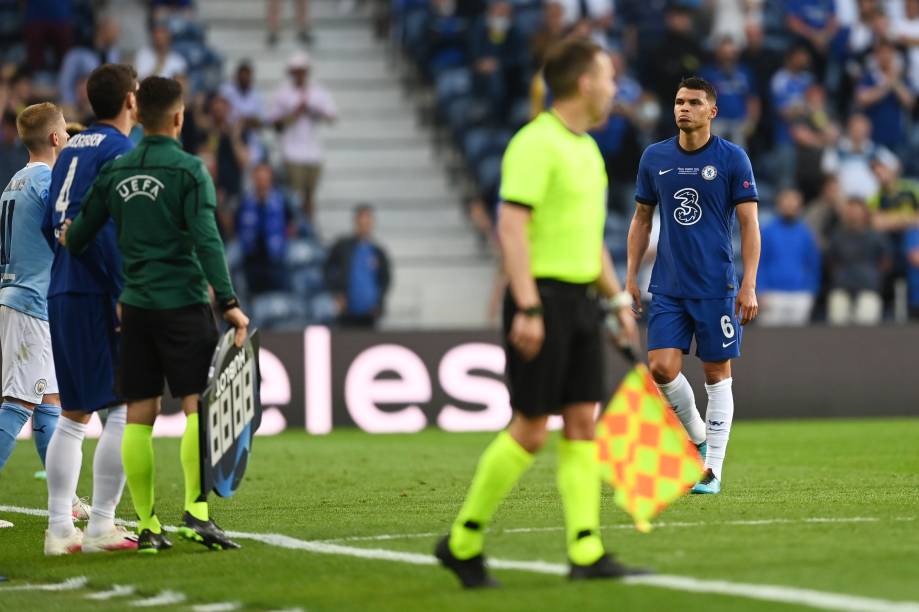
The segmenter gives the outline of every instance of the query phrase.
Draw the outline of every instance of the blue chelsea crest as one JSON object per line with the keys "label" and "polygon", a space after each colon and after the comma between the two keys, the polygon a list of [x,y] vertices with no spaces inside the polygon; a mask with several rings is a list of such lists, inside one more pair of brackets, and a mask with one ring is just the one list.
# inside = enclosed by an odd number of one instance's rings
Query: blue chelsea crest
{"label": "blue chelsea crest", "polygon": [[702,170],[701,174],[704,179],[710,181],[716,178],[718,173],[716,168],[712,165],[706,165]]}

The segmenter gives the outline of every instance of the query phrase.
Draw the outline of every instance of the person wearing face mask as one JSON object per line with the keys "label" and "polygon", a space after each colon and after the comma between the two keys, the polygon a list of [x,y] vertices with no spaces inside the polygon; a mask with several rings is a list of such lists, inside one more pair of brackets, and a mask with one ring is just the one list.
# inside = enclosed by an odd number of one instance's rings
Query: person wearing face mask
{"label": "person wearing face mask", "polygon": [[475,75],[475,86],[478,94],[489,101],[492,120],[499,122],[504,120],[511,101],[525,92],[525,75],[523,70],[526,60],[526,48],[524,39],[512,22],[512,6],[507,0],[494,0],[489,6],[486,14],[475,23],[470,38],[470,54]]}

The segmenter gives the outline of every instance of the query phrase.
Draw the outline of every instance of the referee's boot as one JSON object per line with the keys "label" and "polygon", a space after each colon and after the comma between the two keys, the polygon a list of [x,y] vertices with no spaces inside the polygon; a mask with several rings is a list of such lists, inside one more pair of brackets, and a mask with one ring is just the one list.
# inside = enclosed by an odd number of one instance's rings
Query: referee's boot
{"label": "referee's boot", "polygon": [[460,581],[463,587],[468,589],[483,588],[492,588],[501,587],[500,583],[489,574],[487,568],[484,557],[481,553],[469,559],[461,560],[454,556],[448,545],[449,536],[445,536],[437,543],[434,553],[443,566],[452,571]]}
{"label": "referee's boot", "polygon": [[649,575],[653,573],[651,570],[626,566],[615,560],[611,554],[604,553],[597,561],[589,565],[579,565],[574,563],[570,563],[569,580],[612,579],[634,576]]}
{"label": "referee's boot", "polygon": [[179,536],[187,540],[199,543],[213,550],[219,550],[236,549],[241,548],[239,544],[230,539],[222,529],[212,520],[203,521],[193,516],[188,512],[183,513],[183,521],[184,525],[178,529]]}
{"label": "referee's boot", "polygon": [[172,548],[172,542],[166,537],[164,533],[155,533],[149,529],[143,529],[140,533],[137,540],[137,552],[143,554],[156,554],[161,550]]}

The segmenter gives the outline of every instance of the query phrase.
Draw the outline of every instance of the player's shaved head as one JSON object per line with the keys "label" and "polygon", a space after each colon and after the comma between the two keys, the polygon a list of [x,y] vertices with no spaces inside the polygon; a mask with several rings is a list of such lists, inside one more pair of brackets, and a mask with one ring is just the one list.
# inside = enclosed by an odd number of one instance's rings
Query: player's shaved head
{"label": "player's shaved head", "polygon": [[178,80],[156,76],[150,76],[142,81],[137,93],[138,109],[138,116],[146,131],[162,129],[171,125],[174,115],[183,107],[183,89]]}
{"label": "player's shaved head", "polygon": [[573,38],[564,40],[550,48],[546,55],[546,59],[543,69],[543,75],[547,85],[553,97],[558,100],[569,98],[578,94],[580,78],[597,68],[596,57],[603,52],[602,48],[591,40],[582,38]]}
{"label": "player's shaved head", "polygon": [[47,102],[27,106],[17,117],[16,124],[19,138],[30,152],[35,153],[43,152],[55,146],[52,141],[51,136],[55,134],[66,142],[66,126],[61,109],[55,104]]}

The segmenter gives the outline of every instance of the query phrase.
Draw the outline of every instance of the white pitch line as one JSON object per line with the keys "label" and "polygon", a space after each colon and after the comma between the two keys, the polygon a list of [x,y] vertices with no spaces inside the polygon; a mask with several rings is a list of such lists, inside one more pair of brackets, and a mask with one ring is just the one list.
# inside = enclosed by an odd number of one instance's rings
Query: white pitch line
{"label": "white pitch line", "polygon": [[[690,528],[714,526],[720,528],[726,526],[759,526],[789,524],[827,524],[876,523],[884,521],[898,522],[913,521],[915,517],[898,517],[887,519],[872,517],[814,517],[799,519],[756,519],[725,521],[716,523],[708,522],[662,522],[653,524],[653,528]],[[398,534],[384,534],[369,536],[355,536],[340,538],[335,538],[321,541],[330,543],[339,542],[380,541],[422,538],[430,538],[444,535],[437,532],[415,532]],[[564,527],[558,526],[550,527],[516,528],[500,528],[494,529],[494,533],[535,533],[564,531]],[[614,524],[601,526],[601,530],[635,530],[634,524]]]}
{"label": "white pitch line", "polygon": [[136,607],[151,607],[180,604],[186,601],[186,596],[178,592],[166,590],[152,597],[145,599],[131,602],[129,606]]}
{"label": "white pitch line", "polygon": [[93,593],[86,596],[87,599],[96,600],[107,600],[118,597],[126,597],[134,594],[135,588],[131,586],[113,585],[111,590]]}
{"label": "white pitch line", "polygon": [[202,604],[192,606],[193,612],[231,612],[242,608],[241,604],[234,602],[228,602],[224,603]]}
{"label": "white pitch line", "polygon": [[[707,580],[683,576],[653,575],[627,578],[622,581],[626,584],[649,586],[689,592],[718,594],[756,600],[807,606],[820,609],[841,610],[848,612],[919,612],[919,602],[907,601],[895,601],[777,585],[754,584]],[[241,532],[227,532],[230,537],[253,540],[269,545],[287,549],[367,559],[407,563],[415,565],[432,566],[438,563],[434,557],[426,554],[348,546],[327,542],[301,540],[287,535]],[[542,561],[520,561],[491,559],[488,564],[493,568],[561,576],[569,571],[566,565]],[[47,511],[11,506],[0,506],[0,512],[18,512],[35,516],[47,516]],[[854,517],[864,522],[880,521],[871,517]],[[817,519],[810,522],[833,522],[835,519]],[[79,586],[68,588],[78,588],[87,582],[82,577]],[[61,585],[50,585],[59,589]],[[167,591],[159,596],[171,594]],[[901,520],[914,520],[908,517]]]}
{"label": "white pitch line", "polygon": [[50,591],[48,592],[76,590],[85,587],[88,582],[88,578],[80,576],[68,579],[61,583],[49,584],[28,584],[0,587],[0,593],[11,591]]}

